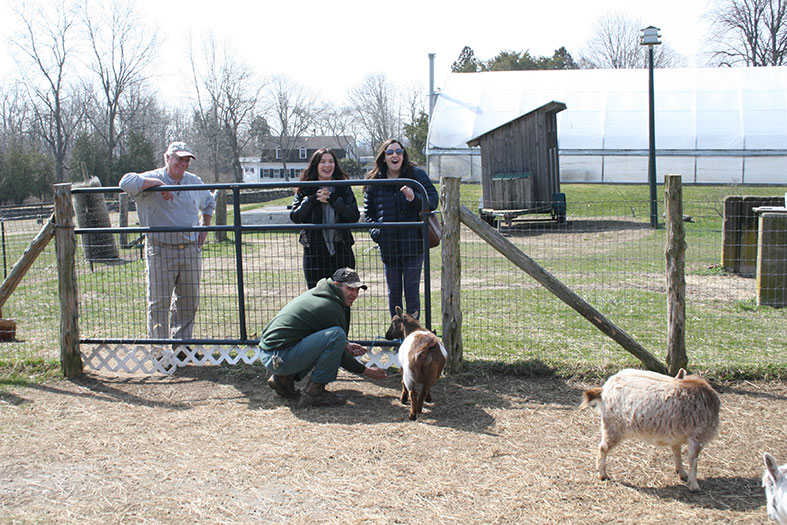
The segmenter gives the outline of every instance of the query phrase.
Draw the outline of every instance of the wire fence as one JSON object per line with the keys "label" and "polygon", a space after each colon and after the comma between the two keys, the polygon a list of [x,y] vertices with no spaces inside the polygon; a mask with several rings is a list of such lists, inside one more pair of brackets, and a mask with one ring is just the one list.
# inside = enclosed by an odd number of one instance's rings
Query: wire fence
{"label": "wire fence", "polygon": [[[494,224],[509,240],[657,356],[665,356],[667,329],[665,262],[665,229],[649,227],[649,200],[568,201],[566,223],[560,224],[544,216],[523,214]],[[635,359],[464,226],[461,230],[461,273],[462,337],[465,359],[534,370],[556,368],[583,374],[639,365]],[[717,374],[755,374],[782,373],[787,367],[787,309],[757,306],[756,278],[731,271],[723,267],[724,200],[683,201],[686,236],[686,349],[691,369]],[[117,261],[87,261],[82,244],[78,249],[79,324],[82,338],[145,338],[146,332],[145,265],[139,246],[120,248]],[[248,338],[255,338],[278,310],[306,289],[297,230],[279,231],[244,232],[242,246]],[[17,343],[0,347],[9,356],[58,357],[58,290],[54,242],[49,244],[3,308],[3,317],[17,319]],[[194,338],[231,339],[240,338],[234,239],[230,231],[227,242],[215,243],[211,234],[204,249],[200,305],[195,322]],[[354,232],[357,270],[369,287],[354,304],[350,338],[356,340],[381,339],[389,322],[384,273],[376,246],[362,226]],[[4,277],[42,226],[40,215],[3,219]],[[432,327],[440,333],[441,248],[431,250]],[[462,186],[462,204],[475,211],[478,207],[477,186]]]}
{"label": "wire fence", "polygon": [[[650,204],[646,200],[570,201],[565,225],[524,215],[510,222],[499,220],[495,223],[509,240],[657,356],[664,358],[667,347],[667,311],[665,257],[666,229],[649,227]],[[465,354],[477,359],[517,364],[530,368],[555,367],[567,370],[617,369],[639,363],[570,308],[464,227],[461,234],[463,339]],[[758,307],[755,275],[743,275],[726,270],[722,263],[724,199],[693,201],[683,200],[687,250],[685,256],[686,302],[686,350],[691,368],[711,370],[720,375],[783,368],[787,363],[787,308]],[[478,200],[463,198],[462,204],[472,209]],[[785,283],[787,262],[782,261],[781,283]],[[737,242],[752,243],[752,235],[741,237]]]}
{"label": "wire fence", "polygon": [[[145,262],[139,249],[125,250],[119,262],[95,264],[81,263],[78,268],[80,307],[80,334],[83,339],[144,339],[146,335],[146,275]],[[242,244],[243,282],[246,332],[249,340],[256,339],[268,322],[284,305],[307,289],[302,266],[302,248],[298,241],[298,231],[283,231],[244,232]],[[202,273],[199,308],[195,320],[194,339],[229,340],[243,341],[238,304],[240,300],[236,264],[234,235],[230,233],[226,242],[205,244],[202,251]],[[357,271],[369,287],[354,304],[350,338],[365,340],[381,334],[389,321],[385,283],[376,245],[369,239],[357,234],[360,238],[355,245]]]}

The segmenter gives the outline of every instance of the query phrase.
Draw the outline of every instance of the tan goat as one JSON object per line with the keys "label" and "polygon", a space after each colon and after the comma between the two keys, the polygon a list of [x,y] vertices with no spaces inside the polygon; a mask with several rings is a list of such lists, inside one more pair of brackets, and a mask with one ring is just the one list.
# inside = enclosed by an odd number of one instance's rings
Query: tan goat
{"label": "tan goat", "polygon": [[[599,479],[607,480],[606,458],[609,451],[627,437],[637,437],[659,446],[666,446],[672,448],[675,470],[682,480],[688,480],[689,489],[695,491],[700,489],[696,480],[698,455],[704,446],[716,436],[718,428],[720,403],[719,396],[706,380],[696,375],[687,375],[682,368],[675,378],[652,372],[625,368],[609,378],[603,386],[586,390],[580,408],[591,407],[601,414],[601,434],[597,462]],[[688,443],[689,474],[684,470],[681,460],[681,445]]]}

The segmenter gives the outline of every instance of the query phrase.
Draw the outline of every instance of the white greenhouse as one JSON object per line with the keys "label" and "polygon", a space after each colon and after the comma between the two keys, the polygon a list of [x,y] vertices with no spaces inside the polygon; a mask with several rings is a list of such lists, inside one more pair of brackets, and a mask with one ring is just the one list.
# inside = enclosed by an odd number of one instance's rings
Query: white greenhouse
{"label": "white greenhouse", "polygon": [[[647,183],[649,130],[648,115],[648,70],[621,70],[577,70],[452,73],[437,96],[429,130],[427,151],[430,175],[435,178],[448,173],[472,180],[480,180],[480,149],[467,146],[468,141],[551,101],[563,102],[568,109],[557,114],[560,182]],[[787,67],[743,68],[656,69],[654,73],[657,181],[662,182],[665,174],[681,174],[685,184],[787,184]]]}

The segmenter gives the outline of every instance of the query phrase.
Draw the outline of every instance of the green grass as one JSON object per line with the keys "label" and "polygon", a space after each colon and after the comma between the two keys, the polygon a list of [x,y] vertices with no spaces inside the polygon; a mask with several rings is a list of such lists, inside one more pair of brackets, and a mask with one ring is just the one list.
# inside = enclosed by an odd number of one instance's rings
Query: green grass
{"label": "green grass", "polygon": [[32,356],[28,358],[21,358],[17,357],[13,359],[0,359],[0,396],[7,386],[23,386],[33,384],[39,384],[50,381],[57,380],[62,378],[59,359],[43,359]]}
{"label": "green grass", "polygon": [[[569,222],[594,224],[609,221],[627,222],[624,228],[566,235],[558,231],[530,230],[507,238],[662,360],[666,352],[666,301],[664,292],[664,229],[649,229],[649,191],[647,185],[570,185],[565,185]],[[462,243],[463,356],[468,372],[600,377],[624,366],[638,366],[638,361],[494,250],[469,236]],[[723,198],[727,195],[783,195],[784,187],[684,186],[684,213],[695,218],[687,224],[686,276],[689,282],[700,280],[709,288],[707,295],[688,298],[686,312],[686,348],[691,368],[717,379],[746,378],[787,378],[787,354],[783,350],[787,334],[787,310],[756,306],[756,298],[727,287],[742,280],[726,274],[719,264]],[[17,318],[20,341],[0,344],[0,386],[48,381],[59,376],[59,302],[53,242],[44,252],[4,308],[7,316]],[[121,266],[77,266],[80,283],[80,325],[83,335],[101,331],[105,318],[113,317],[115,336],[132,336],[144,319],[144,262],[136,260]],[[285,246],[296,262],[300,252],[294,233],[269,233],[262,242],[244,242],[244,255],[263,263],[261,267],[246,269],[246,285],[274,287],[279,283],[301,282],[300,264],[284,268],[264,264],[266,254],[282,257],[276,250]],[[232,244],[212,243],[204,248],[205,265],[212,268],[206,290],[235,280]],[[382,294],[366,297],[354,319],[353,337],[361,336],[359,330],[385,324],[386,303]],[[220,303],[210,309],[208,301],[202,303],[198,325],[233,326],[238,320],[233,296],[213,298]],[[356,256],[360,268],[379,268],[379,259],[365,233],[357,232]],[[35,233],[7,231],[9,266],[18,259]],[[257,313],[278,307],[282,297],[248,294],[248,307]],[[461,202],[475,212],[482,189],[479,183],[462,185]],[[441,279],[440,249],[431,251],[432,289],[438,291]],[[432,326],[440,330],[440,294],[432,293]],[[263,204],[243,205],[243,209],[292,203],[290,197]],[[255,317],[248,331],[260,330],[265,319]],[[659,211],[663,211],[663,187],[659,186]],[[361,187],[357,188],[358,203],[362,203]],[[122,304],[123,314],[111,310]]]}

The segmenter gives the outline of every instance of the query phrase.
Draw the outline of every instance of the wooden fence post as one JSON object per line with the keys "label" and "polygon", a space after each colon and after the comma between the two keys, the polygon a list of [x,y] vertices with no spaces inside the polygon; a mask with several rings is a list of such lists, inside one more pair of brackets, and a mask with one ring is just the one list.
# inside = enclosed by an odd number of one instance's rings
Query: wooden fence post
{"label": "wooden fence post", "polygon": [[60,306],[60,333],[61,367],[62,372],[65,377],[77,376],[82,374],[82,362],[79,346],[77,283],[75,266],[76,240],[74,229],[74,212],[70,183],[55,184],[55,193],[54,208],[56,228],[55,234]]}
{"label": "wooden fence post", "polygon": [[459,206],[460,198],[460,177],[448,176],[441,176],[441,206],[443,224],[441,245],[442,265],[441,288],[442,326],[442,339],[448,353],[448,359],[446,367],[447,374],[460,372],[463,358],[461,297],[460,228]]}
{"label": "wooden fence post", "polygon": [[669,374],[675,376],[681,368],[686,368],[688,363],[685,347],[685,256],[686,246],[682,207],[682,188],[680,175],[665,175],[665,184],[666,247],[665,251],[667,286],[667,350],[666,361]]}
{"label": "wooden fence post", "polygon": [[780,212],[765,212],[760,214],[759,223],[758,255],[756,276],[757,304],[781,308],[787,306],[787,214]]}
{"label": "wooden fence post", "polygon": [[[123,228],[128,227],[129,197],[129,195],[125,192],[118,193],[118,214],[119,212],[118,223],[119,227]],[[128,237],[128,233],[122,232],[119,236],[120,247],[124,249],[129,248]]]}

